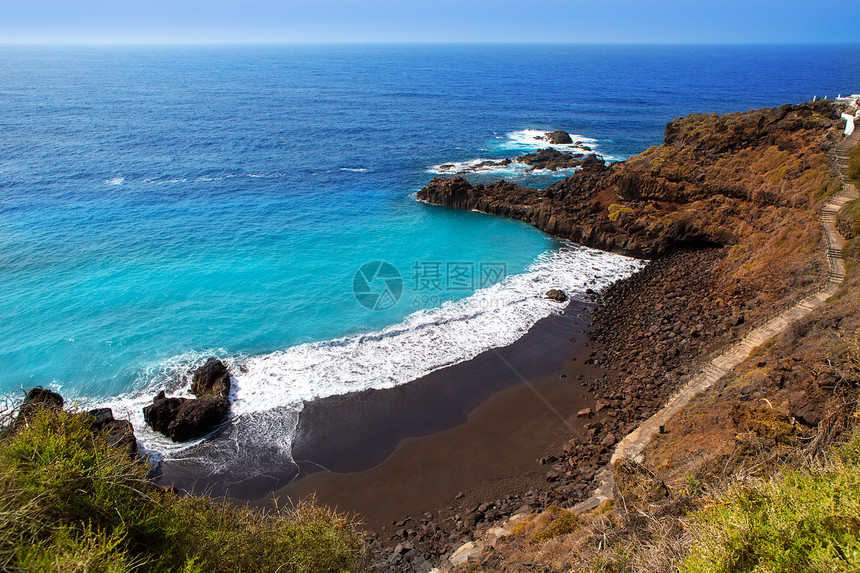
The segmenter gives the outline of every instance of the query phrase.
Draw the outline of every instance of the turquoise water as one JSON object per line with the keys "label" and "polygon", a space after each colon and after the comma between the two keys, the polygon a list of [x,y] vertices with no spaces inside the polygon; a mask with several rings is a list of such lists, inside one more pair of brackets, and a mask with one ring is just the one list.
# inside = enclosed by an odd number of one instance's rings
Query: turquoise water
{"label": "turquoise water", "polygon": [[[0,56],[0,392],[13,397],[37,383],[60,389],[68,398],[109,405],[133,422],[143,445],[170,457],[193,456],[216,466],[252,466],[261,447],[276,464],[288,463],[292,428],[305,400],[367,388],[388,388],[514,340],[559,306],[538,297],[548,288],[562,287],[574,294],[605,285],[637,269],[638,263],[616,256],[567,247],[525,224],[474,213],[451,211],[419,203],[413,195],[446,165],[469,166],[482,159],[512,157],[540,147],[533,134],[561,128],[606,157],[619,160],[660,142],[666,121],[691,112],[741,110],[858,91],[856,47],[309,46],[301,47],[117,48],[1,48]],[[211,354],[228,361],[235,376],[230,441],[175,447],[144,428],[140,409],[158,389],[183,395],[190,370]],[[541,187],[568,174],[492,169],[469,176],[476,182],[504,177]],[[400,277],[368,277],[367,292],[393,298],[355,297],[356,272],[375,260],[388,262]]]}

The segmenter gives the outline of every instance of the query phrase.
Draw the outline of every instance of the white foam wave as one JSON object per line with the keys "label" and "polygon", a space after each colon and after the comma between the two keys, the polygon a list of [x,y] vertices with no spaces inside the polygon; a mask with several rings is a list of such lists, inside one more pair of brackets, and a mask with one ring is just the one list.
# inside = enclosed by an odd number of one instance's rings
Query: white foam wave
{"label": "white foam wave", "polygon": [[99,405],[113,407],[116,416],[131,419],[144,448],[161,452],[166,458],[185,457],[195,448],[194,457],[200,455],[199,441],[176,445],[145,427],[141,410],[162,388],[169,395],[190,397],[190,373],[209,356],[216,355],[226,362],[234,376],[231,427],[227,432],[234,449],[241,450],[252,438],[257,447],[267,444],[288,460],[291,438],[281,423],[275,424],[277,431],[260,425],[272,425],[274,419],[300,412],[305,401],[362,390],[391,388],[418,378],[440,368],[468,360],[489,349],[509,345],[526,333],[539,320],[565,307],[543,296],[551,288],[561,289],[575,297],[584,293],[587,288],[599,290],[641,268],[642,262],[631,258],[571,245],[542,255],[522,274],[510,276],[501,282],[461,300],[447,302],[441,307],[412,313],[401,322],[379,331],[322,342],[303,344],[269,354],[249,357],[229,355],[222,350],[188,353],[157,365],[142,374],[143,385],[139,391],[104,402]]}
{"label": "white foam wave", "polygon": [[324,342],[299,345],[286,350],[245,360],[242,365],[245,372],[237,377],[239,387],[233,411],[239,415],[286,406],[299,408],[304,401],[371,388],[389,388],[418,378],[440,368],[470,359],[491,348],[509,345],[526,333],[537,321],[559,310],[559,304],[545,298],[544,293],[551,288],[559,288],[572,294],[584,293],[587,288],[600,289],[640,268],[641,262],[635,259],[576,246],[571,246],[541,256],[525,273],[512,276],[499,283],[458,301],[449,301],[437,308],[415,312],[399,323],[381,331]]}
{"label": "white foam wave", "polygon": [[346,171],[350,172],[363,173],[368,171],[368,169],[366,168],[353,168],[343,167],[345,168],[340,168],[340,171]]}
{"label": "white foam wave", "polygon": [[605,143],[597,139],[573,133],[569,134],[572,140],[572,144],[552,144],[547,141],[545,136],[552,131],[529,129],[510,132],[501,137],[502,141],[499,145],[499,149],[508,150],[528,151],[546,148],[553,148],[563,152],[574,154],[581,154],[596,153],[608,161],[620,161],[623,157],[605,153],[602,148]]}
{"label": "white foam wave", "polygon": [[250,178],[269,178],[273,179],[275,178],[279,178],[283,176],[281,173],[265,174],[249,173],[248,176]]}
{"label": "white foam wave", "polygon": [[569,134],[573,142],[570,144],[552,144],[547,141],[546,136],[550,131],[531,129],[526,129],[509,132],[498,138],[504,140],[498,145],[502,149],[518,150],[529,149],[539,149],[551,147],[563,151],[582,153],[586,153],[595,148],[598,144],[598,140],[573,133]]}
{"label": "white foam wave", "polygon": [[105,180],[105,184],[112,185],[121,185],[125,180],[125,178],[121,176],[117,176],[119,177],[115,177]]}
{"label": "white foam wave", "polygon": [[537,169],[524,163],[513,161],[506,163],[502,160],[494,160],[481,158],[458,162],[451,162],[432,166],[426,170],[429,173],[442,175],[463,174],[470,174],[474,173],[481,174],[492,173],[503,176],[514,177],[531,174],[563,174],[568,175],[576,171],[578,167],[559,169],[554,171],[547,169]]}

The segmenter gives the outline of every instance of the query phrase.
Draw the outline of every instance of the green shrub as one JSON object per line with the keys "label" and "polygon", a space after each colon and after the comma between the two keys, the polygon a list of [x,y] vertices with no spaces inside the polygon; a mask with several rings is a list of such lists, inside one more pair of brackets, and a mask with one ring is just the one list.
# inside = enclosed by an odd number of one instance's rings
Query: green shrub
{"label": "green shrub", "polygon": [[44,411],[37,414],[25,428],[8,434],[0,443],[0,571],[116,572],[137,571],[180,571],[185,573],[219,571],[341,572],[360,569],[363,558],[363,545],[352,523],[341,516],[308,502],[285,514],[270,515],[224,503],[162,491],[147,480],[148,467],[107,444],[91,432],[85,416]]}
{"label": "green shrub", "polygon": [[736,487],[723,496],[710,508],[697,515],[694,547],[680,570],[687,572],[715,572],[860,571],[860,452],[860,438],[856,437],[837,453],[836,460],[826,468],[789,471],[765,484]]}
{"label": "green shrub", "polygon": [[628,206],[619,204],[611,204],[608,208],[608,217],[610,221],[615,222],[620,219],[623,221],[627,219],[632,219],[634,212],[632,208]]}
{"label": "green shrub", "polygon": [[558,536],[573,532],[579,526],[580,522],[575,513],[571,511],[565,510],[557,506],[552,506],[547,510],[551,515],[552,519],[545,527],[535,532],[532,537],[532,542],[541,543]]}

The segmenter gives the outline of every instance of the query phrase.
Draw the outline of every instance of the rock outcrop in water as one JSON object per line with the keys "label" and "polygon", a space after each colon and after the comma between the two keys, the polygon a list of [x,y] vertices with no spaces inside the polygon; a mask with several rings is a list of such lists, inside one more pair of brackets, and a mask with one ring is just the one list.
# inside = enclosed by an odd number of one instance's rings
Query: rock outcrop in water
{"label": "rock outcrop in water", "polygon": [[674,248],[695,245],[733,245],[754,236],[755,242],[765,242],[772,233],[793,223],[805,227],[815,222],[802,220],[810,206],[838,187],[838,181],[819,168],[826,160],[822,135],[835,119],[833,107],[827,101],[723,115],[696,114],[669,122],[663,143],[625,161],[608,167],[596,158],[583,162],[581,171],[542,190],[523,187],[504,181],[476,186],[461,178],[434,178],[418,195],[419,199],[451,207],[476,210],[524,220],[551,234],[588,246],[648,258],[659,256]]}
{"label": "rock outcrop in water", "polygon": [[210,432],[223,421],[229,410],[229,401],[215,396],[206,396],[198,399],[178,398],[169,398],[165,396],[164,392],[160,392],[154,399],[152,404],[143,409],[145,421],[150,427],[177,442],[186,441],[204,436]]}
{"label": "rock outcrop in water", "polygon": [[544,169],[552,171],[577,167],[581,165],[583,154],[575,154],[563,153],[553,148],[546,148],[533,153],[527,154],[520,157],[515,161],[528,165],[534,169]]}
{"label": "rock outcrop in water", "polygon": [[566,132],[561,130],[556,130],[546,134],[546,139],[549,143],[554,144],[572,144],[573,142],[570,135]]}
{"label": "rock outcrop in water", "polygon": [[193,375],[191,390],[193,394],[199,398],[209,395],[212,395],[227,399],[229,395],[231,387],[231,381],[229,373],[226,366],[218,358],[210,358],[204,365],[196,370]]}
{"label": "rock outcrop in water", "polygon": [[194,399],[171,397],[167,397],[163,391],[154,398],[153,403],[143,409],[144,419],[150,427],[177,442],[186,441],[205,436],[223,422],[230,409],[228,398],[231,387],[230,375],[226,367],[220,360],[212,358],[194,372],[192,380],[191,391],[198,397]]}

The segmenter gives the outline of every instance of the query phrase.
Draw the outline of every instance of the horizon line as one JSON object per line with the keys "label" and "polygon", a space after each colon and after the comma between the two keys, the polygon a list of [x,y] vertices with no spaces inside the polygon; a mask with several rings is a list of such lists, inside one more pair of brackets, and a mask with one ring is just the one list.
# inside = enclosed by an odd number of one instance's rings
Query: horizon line
{"label": "horizon line", "polygon": [[197,46],[204,47],[233,46],[261,47],[270,46],[452,46],[686,46],[691,47],[702,46],[741,46],[849,46],[860,45],[860,41],[840,41],[832,42],[810,41],[789,42],[775,41],[749,42],[736,42],[636,41],[614,42],[610,41],[578,42],[510,41],[450,41],[436,40],[414,41],[368,41],[364,40],[344,41],[235,41],[231,40],[221,41],[171,41],[91,42],[39,42],[35,41],[7,42],[0,40],[0,47],[186,47]]}

